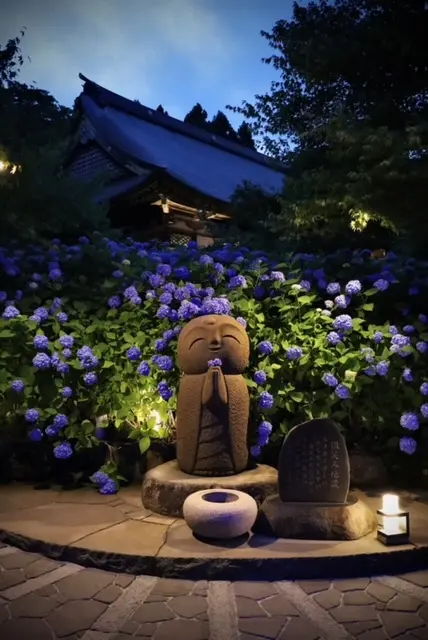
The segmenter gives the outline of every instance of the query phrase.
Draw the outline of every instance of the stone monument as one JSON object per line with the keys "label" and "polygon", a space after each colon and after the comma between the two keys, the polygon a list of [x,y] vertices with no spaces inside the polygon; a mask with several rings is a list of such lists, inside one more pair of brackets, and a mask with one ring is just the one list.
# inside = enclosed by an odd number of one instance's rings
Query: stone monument
{"label": "stone monument", "polygon": [[376,515],[364,502],[348,495],[350,483],[350,470],[349,459],[345,441],[336,424],[330,419],[314,419],[299,425],[290,430],[285,439],[279,456],[278,473],[278,494],[268,497],[262,505],[256,525],[257,532],[284,538],[352,540],[362,537],[373,531],[377,525]]}
{"label": "stone monument", "polygon": [[250,348],[248,336],[243,326],[229,315],[208,315],[192,319],[181,331],[178,342],[178,364],[182,373],[178,394],[176,425],[177,460],[159,466],[147,473],[143,483],[143,506],[163,514],[181,517],[184,500],[193,492],[214,488],[232,489],[249,493],[259,504],[277,489],[277,470],[265,465],[260,465],[250,468],[247,438],[249,415],[249,394],[243,375],[249,361]]}

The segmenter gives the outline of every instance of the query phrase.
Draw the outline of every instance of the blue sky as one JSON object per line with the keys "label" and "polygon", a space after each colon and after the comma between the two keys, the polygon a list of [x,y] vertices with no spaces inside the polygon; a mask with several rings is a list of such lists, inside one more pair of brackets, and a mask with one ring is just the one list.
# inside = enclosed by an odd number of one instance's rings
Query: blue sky
{"label": "blue sky", "polygon": [[[27,31],[22,43],[23,53],[32,59],[26,62],[21,75],[21,81],[34,81],[41,88],[49,90],[62,104],[71,105],[81,89],[80,72],[96,82],[120,94],[152,107],[162,104],[173,117],[182,118],[196,102],[200,102],[211,116],[228,104],[239,105],[243,99],[251,101],[255,94],[265,92],[275,77],[275,69],[260,62],[271,51],[265,39],[260,36],[260,29],[269,31],[278,19],[291,17],[292,0],[74,0],[11,0],[3,10],[0,26],[0,44],[4,45],[9,38],[18,35],[20,28],[26,25]],[[233,124],[239,124],[242,118],[227,113]]]}

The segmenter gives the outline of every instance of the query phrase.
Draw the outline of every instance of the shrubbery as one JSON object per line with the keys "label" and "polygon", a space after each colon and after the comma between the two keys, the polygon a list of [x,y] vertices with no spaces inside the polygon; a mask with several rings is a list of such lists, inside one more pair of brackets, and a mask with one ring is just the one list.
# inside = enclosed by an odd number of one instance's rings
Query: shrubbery
{"label": "shrubbery", "polygon": [[[247,326],[252,349],[247,381],[252,399],[250,447],[255,458],[276,445],[293,425],[308,418],[330,416],[342,425],[349,444],[391,446],[411,457],[424,433],[419,428],[428,417],[428,332],[426,310],[428,264],[398,258],[392,254],[377,259],[368,252],[341,251],[328,256],[294,255],[274,262],[262,253],[229,245],[201,251],[192,243],[184,247],[111,240],[95,235],[91,240],[82,237],[77,245],[67,246],[56,240],[47,246],[1,248],[0,261],[2,266],[0,299],[3,306],[0,328],[1,348],[0,359],[1,429],[17,434],[24,428],[32,440],[50,440],[57,458],[70,458],[75,450],[92,446],[103,439],[102,427],[112,423],[128,437],[139,441],[142,454],[149,448],[152,439],[173,438],[175,402],[179,376],[175,363],[176,338],[184,323],[200,313],[230,313]],[[104,492],[116,491],[114,464],[108,463],[93,479]]]}

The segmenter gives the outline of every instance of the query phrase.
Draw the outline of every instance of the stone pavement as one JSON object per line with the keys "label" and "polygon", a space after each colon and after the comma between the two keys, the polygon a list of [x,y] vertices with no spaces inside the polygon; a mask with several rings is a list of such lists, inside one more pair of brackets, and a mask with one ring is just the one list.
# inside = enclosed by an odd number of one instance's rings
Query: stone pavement
{"label": "stone pavement", "polygon": [[159,640],[343,640],[355,638],[359,640],[428,640],[428,571],[421,571],[396,577],[379,577],[329,581],[236,582],[179,580],[111,573],[55,561],[1,544],[0,552],[0,640],[128,640],[132,637]]}

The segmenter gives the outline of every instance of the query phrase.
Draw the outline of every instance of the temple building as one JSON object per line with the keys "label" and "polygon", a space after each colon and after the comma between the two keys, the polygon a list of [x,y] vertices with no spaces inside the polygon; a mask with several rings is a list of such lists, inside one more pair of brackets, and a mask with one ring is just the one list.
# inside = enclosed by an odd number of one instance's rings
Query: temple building
{"label": "temple building", "polygon": [[268,193],[279,193],[283,185],[286,169],[283,165],[254,150],[211,133],[125,98],[96,84],[80,74],[84,83],[82,92],[76,100],[76,124],[66,163],[67,169],[78,178],[91,179],[100,175],[104,176],[104,186],[99,198],[109,202],[110,217],[114,225],[132,231],[135,237],[169,240],[178,245],[196,239],[201,246],[211,243],[216,229],[230,220],[231,212],[230,202],[237,188],[247,181],[260,187]]}

